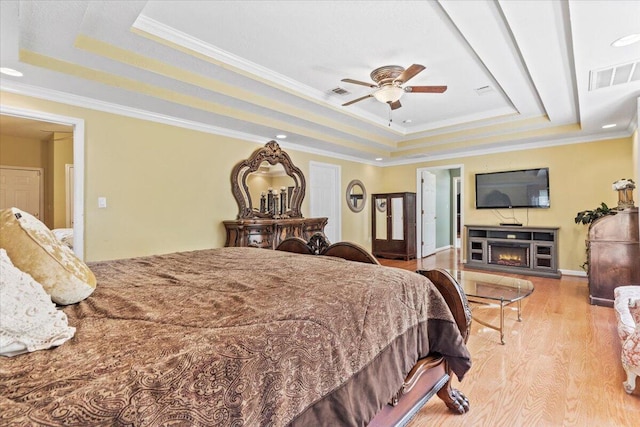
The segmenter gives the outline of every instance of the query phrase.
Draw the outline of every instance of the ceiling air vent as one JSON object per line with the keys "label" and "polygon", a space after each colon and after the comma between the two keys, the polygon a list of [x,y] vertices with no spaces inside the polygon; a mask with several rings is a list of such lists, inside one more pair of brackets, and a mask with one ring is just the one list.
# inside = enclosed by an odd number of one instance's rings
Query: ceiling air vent
{"label": "ceiling air vent", "polygon": [[494,91],[492,87],[487,85],[487,86],[480,87],[475,89],[476,93],[481,96]]}
{"label": "ceiling air vent", "polygon": [[624,84],[636,81],[640,81],[640,59],[629,63],[590,71],[590,83],[589,90],[591,91],[616,85]]}
{"label": "ceiling air vent", "polygon": [[332,88],[331,92],[340,95],[345,95],[350,94],[350,92],[340,87],[337,87],[333,89]]}

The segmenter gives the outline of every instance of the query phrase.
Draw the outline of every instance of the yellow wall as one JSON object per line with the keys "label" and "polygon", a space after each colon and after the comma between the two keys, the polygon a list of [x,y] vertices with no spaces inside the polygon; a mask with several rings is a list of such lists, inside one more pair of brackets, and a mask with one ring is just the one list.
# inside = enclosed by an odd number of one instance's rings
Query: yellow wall
{"label": "yellow wall", "polygon": [[[260,145],[244,141],[22,96],[2,93],[2,100],[5,105],[84,119],[85,125],[85,259],[92,261],[224,246],[225,232],[221,221],[236,218],[237,206],[230,189],[230,172],[235,163],[250,156]],[[309,161],[334,164],[341,167],[342,240],[352,241],[371,248],[370,215],[371,194],[390,191],[416,191],[416,168],[456,164],[464,165],[464,216],[466,224],[497,224],[502,220],[491,211],[474,210],[474,173],[545,166],[550,168],[551,190],[551,208],[514,211],[518,221],[531,226],[559,226],[560,269],[579,270],[584,258],[584,242],[586,227],[573,223],[577,211],[596,207],[602,200],[614,206],[617,199],[611,188],[612,181],[633,175],[633,137],[621,139],[560,146],[383,168],[286,149],[293,161],[309,180]],[[348,209],[344,195],[348,184],[353,179],[361,179],[367,190],[367,204],[362,212],[354,213]],[[303,216],[310,216],[308,193],[302,205]],[[107,197],[107,209],[97,209],[97,198]],[[507,217],[510,212],[500,211]]]}
{"label": "yellow wall", "polygon": [[35,139],[18,137],[6,135],[0,135],[0,165],[39,168],[43,168],[46,161],[46,142]]}
{"label": "yellow wall", "polygon": [[[638,187],[640,184],[640,145],[638,133],[638,130],[636,129],[632,136],[633,144],[633,150],[632,159],[635,159],[634,163],[633,172],[634,181]],[[640,104],[639,109],[640,111]]]}
{"label": "yellow wall", "polygon": [[[384,169],[383,174],[386,190],[416,191],[416,168],[445,165],[465,165],[463,178],[464,194],[462,205],[465,225],[497,225],[501,222],[507,222],[500,216],[509,217],[514,216],[522,224],[531,226],[560,227],[559,238],[559,269],[581,271],[580,267],[585,260],[585,242],[587,226],[574,224],[575,213],[582,210],[595,208],[603,201],[611,207],[617,206],[617,195],[610,186],[615,180],[633,175],[632,147],[632,137],[625,138],[504,153],[452,159]],[[475,210],[475,173],[532,168],[549,166],[550,184],[550,209]]]}
{"label": "yellow wall", "polygon": [[62,228],[66,226],[65,163],[73,164],[73,141],[69,139],[63,140],[58,138],[66,137],[66,134],[54,134],[50,141],[4,135],[0,135],[0,165],[9,166],[40,168],[44,169],[44,223],[51,228]]}
{"label": "yellow wall", "polygon": [[[244,141],[38,99],[2,92],[2,105],[84,119],[85,123],[85,231],[85,260],[94,261],[224,246],[225,237],[223,220],[236,218],[238,209],[230,188],[230,172],[235,163],[250,156],[260,145]],[[336,164],[342,167],[342,193],[351,179],[360,179],[367,185],[377,184],[378,168],[357,163],[287,150],[294,163],[308,177],[310,160]],[[368,210],[357,214],[348,211],[343,199],[342,239],[354,241],[368,246]],[[302,206],[303,215],[309,216],[309,199],[307,194]],[[107,209],[97,207],[97,197],[107,197]]]}
{"label": "yellow wall", "polygon": [[53,228],[66,228],[66,164],[73,164],[73,139],[64,134],[54,133],[49,143],[49,160],[50,168],[46,175],[49,179],[49,186],[51,191],[47,208],[51,213],[49,226]]}

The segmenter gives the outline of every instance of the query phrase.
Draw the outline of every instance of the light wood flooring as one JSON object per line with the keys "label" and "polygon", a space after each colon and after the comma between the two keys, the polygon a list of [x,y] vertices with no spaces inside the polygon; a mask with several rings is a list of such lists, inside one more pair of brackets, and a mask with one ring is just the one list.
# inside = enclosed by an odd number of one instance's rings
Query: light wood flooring
{"label": "light wood flooring", "polygon": [[[615,315],[612,308],[589,305],[587,279],[569,276],[553,279],[530,276],[515,276],[530,279],[534,284],[536,291],[522,302],[522,322],[518,322],[514,306],[505,310],[505,345],[501,345],[498,332],[473,322],[468,345],[473,365],[461,383],[454,378],[453,385],[466,395],[470,402],[470,411],[462,415],[451,414],[439,398],[435,397],[409,422],[409,427],[444,426],[580,426],[607,427],[640,426],[640,392],[630,396],[624,392],[622,382],[626,379],[620,360],[620,344],[617,335]],[[421,260],[401,261],[380,259],[381,264],[410,270],[436,268],[460,268],[456,250],[441,252]],[[499,320],[497,308],[479,307],[473,310],[473,315],[496,324]]]}

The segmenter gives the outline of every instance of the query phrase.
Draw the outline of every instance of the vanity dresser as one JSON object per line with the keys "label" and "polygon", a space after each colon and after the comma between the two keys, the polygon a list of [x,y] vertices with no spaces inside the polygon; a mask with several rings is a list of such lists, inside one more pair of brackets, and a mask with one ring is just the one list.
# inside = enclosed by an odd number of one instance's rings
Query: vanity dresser
{"label": "vanity dresser", "polygon": [[231,175],[232,192],[239,208],[237,219],[223,221],[226,231],[226,239],[225,246],[243,247],[247,246],[274,249],[287,237],[299,237],[307,241],[315,232],[323,232],[328,218],[304,218],[301,211],[301,205],[304,198],[306,183],[302,171],[293,164],[288,154],[274,141],[270,141],[263,147],[255,151],[249,158],[238,163],[233,169]]}

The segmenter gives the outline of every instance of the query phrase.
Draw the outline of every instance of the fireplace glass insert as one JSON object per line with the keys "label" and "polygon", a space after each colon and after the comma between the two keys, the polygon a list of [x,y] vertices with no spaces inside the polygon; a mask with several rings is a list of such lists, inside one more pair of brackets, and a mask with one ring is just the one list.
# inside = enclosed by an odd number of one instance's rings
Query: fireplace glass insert
{"label": "fireplace glass insert", "polygon": [[526,268],[530,267],[530,245],[528,244],[497,242],[488,242],[488,263],[512,267],[522,267]]}

